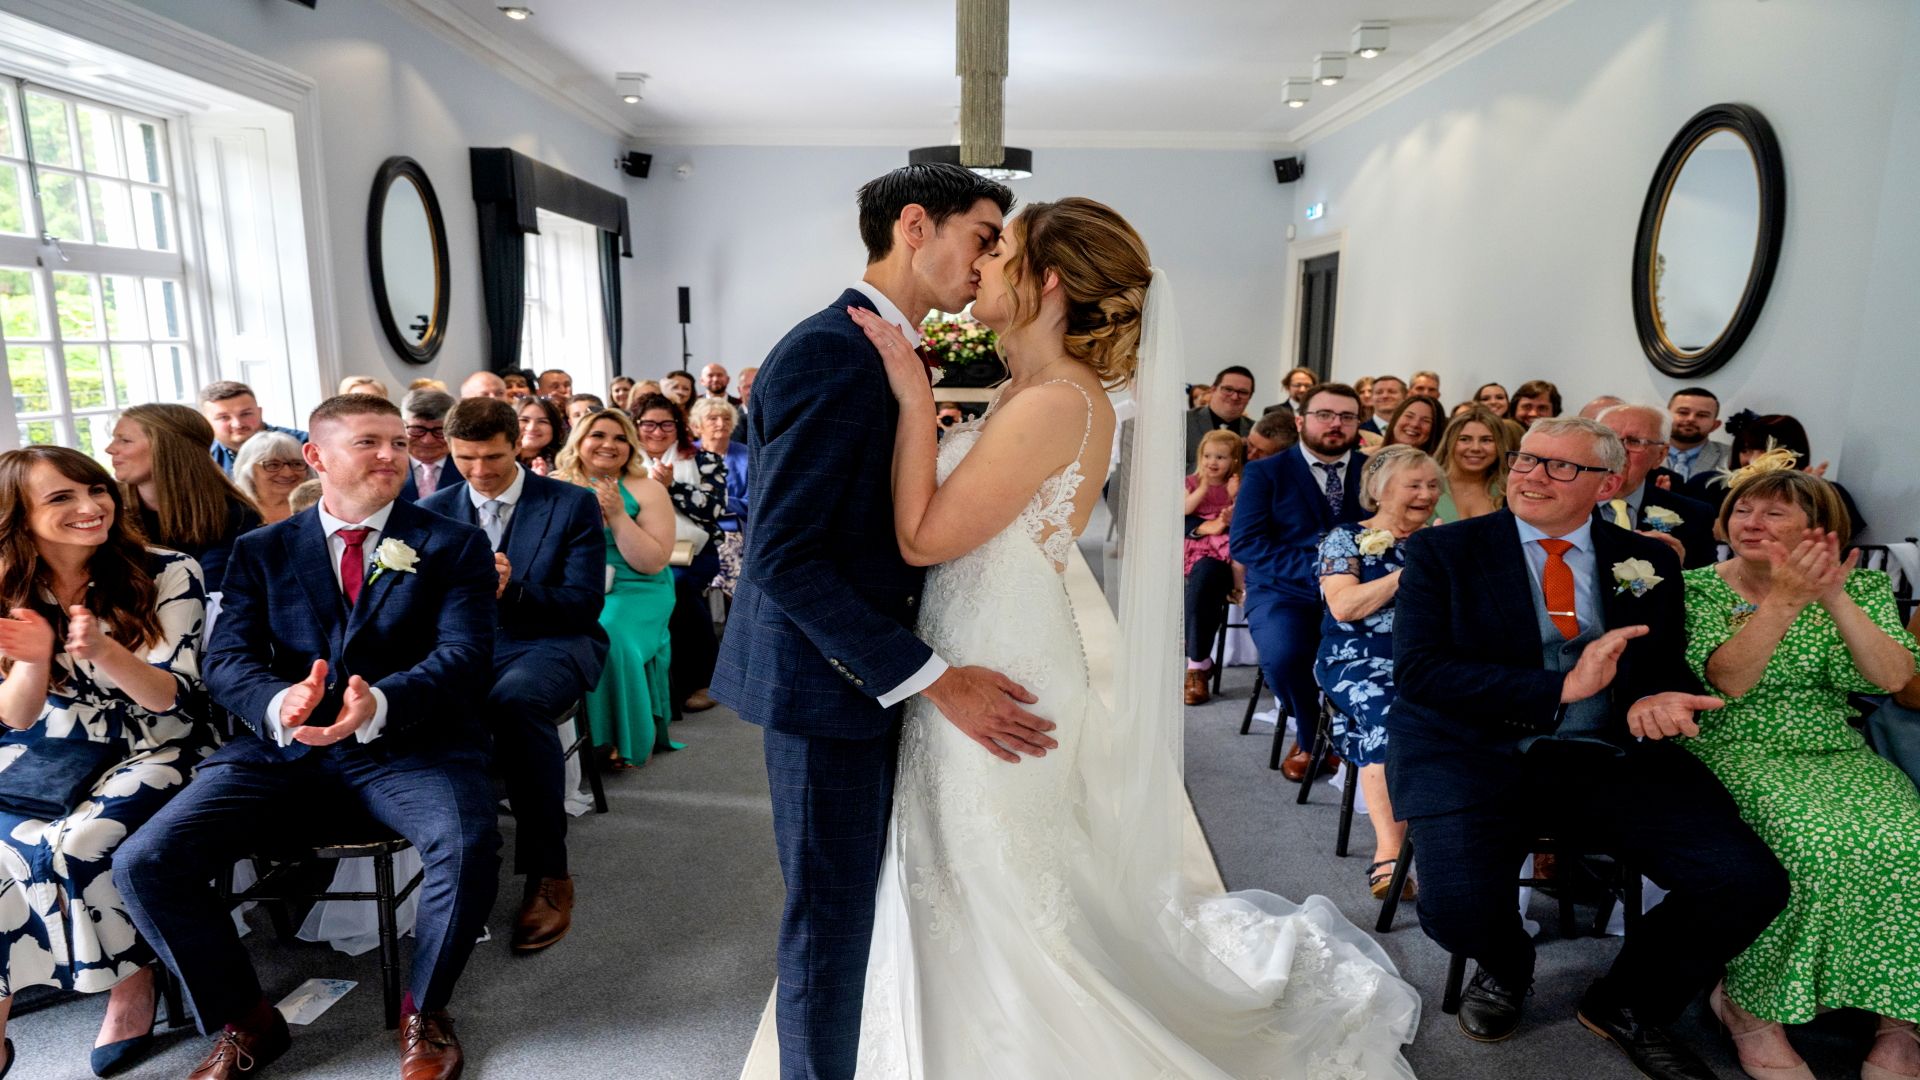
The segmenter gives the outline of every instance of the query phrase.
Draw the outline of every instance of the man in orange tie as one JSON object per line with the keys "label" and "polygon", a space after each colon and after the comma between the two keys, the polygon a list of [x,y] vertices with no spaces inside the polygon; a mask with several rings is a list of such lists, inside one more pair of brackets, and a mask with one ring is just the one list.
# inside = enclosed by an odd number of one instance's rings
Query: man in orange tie
{"label": "man in orange tie", "polygon": [[1525,855],[1543,835],[1623,859],[1671,891],[1635,927],[1611,968],[1582,997],[1577,1019],[1618,1046],[1640,1072],[1657,1080],[1706,1080],[1716,1074],[1665,1030],[1729,959],[1753,941],[1785,905],[1788,882],[1776,859],[1744,823],[1716,778],[1670,739],[1697,734],[1694,715],[1722,703],[1703,694],[1685,662],[1681,566],[1668,546],[1596,518],[1592,508],[1620,491],[1627,453],[1616,433],[1591,419],[1538,420],[1509,459],[1507,510],[1410,536],[1396,603],[1394,672],[1400,695],[1389,715],[1387,777],[1395,810],[1407,821],[1422,875],[1418,909],[1424,931],[1451,953],[1478,961],[1457,1018],[1467,1037],[1491,1043],[1513,1035],[1533,976],[1533,947],[1514,905],[1516,877]]}

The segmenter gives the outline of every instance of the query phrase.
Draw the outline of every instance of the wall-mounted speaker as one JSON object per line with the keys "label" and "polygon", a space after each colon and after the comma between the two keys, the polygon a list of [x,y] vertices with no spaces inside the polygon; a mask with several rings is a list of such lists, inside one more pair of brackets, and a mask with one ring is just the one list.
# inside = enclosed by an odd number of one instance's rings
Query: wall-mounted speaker
{"label": "wall-mounted speaker", "polygon": [[683,326],[690,323],[690,287],[680,286],[678,290],[678,313],[679,321]]}
{"label": "wall-mounted speaker", "polygon": [[641,179],[647,178],[651,166],[652,154],[634,151],[626,154],[616,162],[622,170],[629,176]]}
{"label": "wall-mounted speaker", "polygon": [[1304,157],[1297,155],[1277,159],[1273,162],[1278,183],[1287,184],[1298,180],[1304,175]]}

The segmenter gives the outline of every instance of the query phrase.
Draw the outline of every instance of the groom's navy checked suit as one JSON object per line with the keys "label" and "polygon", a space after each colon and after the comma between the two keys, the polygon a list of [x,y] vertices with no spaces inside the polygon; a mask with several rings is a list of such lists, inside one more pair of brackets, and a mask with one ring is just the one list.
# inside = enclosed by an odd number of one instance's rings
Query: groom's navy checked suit
{"label": "groom's navy checked suit", "polygon": [[874,307],[860,291],[848,289],[829,307],[799,324],[774,348],[760,368],[746,425],[750,459],[746,559],[713,682],[713,696],[764,729],[777,848],[788,893],[780,931],[777,1017],[783,1077],[840,1080],[854,1073],[865,974],[879,870],[888,823],[900,708],[883,708],[877,700],[918,673],[933,654],[911,631],[924,574],[902,560],[894,531],[891,468],[898,409],[878,353],[846,313],[847,306]]}

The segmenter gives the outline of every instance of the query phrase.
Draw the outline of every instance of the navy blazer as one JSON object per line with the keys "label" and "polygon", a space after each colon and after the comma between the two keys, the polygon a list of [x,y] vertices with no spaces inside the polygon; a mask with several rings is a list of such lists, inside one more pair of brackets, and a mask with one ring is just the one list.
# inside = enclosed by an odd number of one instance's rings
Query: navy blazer
{"label": "navy blazer", "polygon": [[[1713,532],[1716,508],[1702,501],[1661,488],[1651,482],[1650,474],[1638,512],[1636,529],[1656,531],[1647,521],[1647,510],[1652,507],[1662,507],[1681,517],[1681,523],[1670,532],[1682,545],[1687,555],[1682,565],[1688,570],[1718,562],[1718,543]],[[1596,506],[1595,515],[1597,520],[1613,523],[1612,508],[1604,503]]]}
{"label": "navy blazer", "polygon": [[894,529],[891,472],[898,409],[878,352],[846,313],[847,306],[873,307],[860,290],[848,289],[827,308],[800,323],[779,342],[761,365],[745,427],[750,465],[744,565],[712,683],[712,695],[750,722],[793,735],[865,739],[879,737],[897,722],[899,709],[882,710],[876,698],[911,678],[933,655],[911,630],[925,572],[903,561]]}
{"label": "navy blazer", "polygon": [[[605,599],[606,545],[602,516],[597,498],[581,486],[525,472],[523,487],[501,542],[511,568],[508,586],[498,599],[496,652],[502,662],[518,650],[507,647],[539,643],[541,648],[563,653],[587,688],[597,684],[608,653],[608,637],[599,620]],[[455,472],[451,483],[442,482],[431,495],[419,501],[418,507],[479,529],[479,519],[467,485]]]}
{"label": "navy blazer", "polygon": [[1232,557],[1247,568],[1248,609],[1270,602],[1320,605],[1317,548],[1333,525],[1358,521],[1367,515],[1359,501],[1362,471],[1366,457],[1355,447],[1343,479],[1342,511],[1336,517],[1328,504],[1318,471],[1310,469],[1297,446],[1283,452],[1248,464],[1243,470],[1229,533]]}
{"label": "navy blazer", "polygon": [[274,695],[307,677],[316,658],[328,660],[327,695],[314,710],[314,723],[327,724],[337,715],[347,679],[356,674],[381,691],[389,704],[384,732],[370,744],[350,739],[326,748],[329,753],[369,753],[384,761],[438,755],[450,749],[487,746],[480,710],[491,685],[496,574],[487,540],[482,532],[406,504],[395,503],[380,538],[405,541],[419,556],[413,572],[383,571],[366,584],[357,604],[346,607],[316,508],[311,508],[277,524],[247,533],[236,542],[228,565],[222,606],[203,665],[203,680],[215,701],[239,717],[253,730],[227,743],[211,761],[273,762],[291,760],[316,749],[295,741],[282,749],[267,735],[266,710]]}
{"label": "navy blazer", "polygon": [[[1451,812],[1496,796],[1520,778],[1522,738],[1553,732],[1561,720],[1560,693],[1566,676],[1546,669],[1528,567],[1512,512],[1502,511],[1416,532],[1404,543],[1405,562],[1394,604],[1394,674],[1397,696],[1386,716],[1389,780],[1395,814],[1403,818]],[[1664,543],[1597,521],[1592,529],[1598,590],[1606,629],[1645,623],[1651,632],[1628,643],[1608,692],[1610,737],[1624,745],[1631,740],[1624,718],[1633,701],[1652,693],[1700,690],[1685,662],[1684,591],[1679,561]],[[1610,568],[1629,557],[1649,561],[1663,581],[1640,597],[1617,591]]]}

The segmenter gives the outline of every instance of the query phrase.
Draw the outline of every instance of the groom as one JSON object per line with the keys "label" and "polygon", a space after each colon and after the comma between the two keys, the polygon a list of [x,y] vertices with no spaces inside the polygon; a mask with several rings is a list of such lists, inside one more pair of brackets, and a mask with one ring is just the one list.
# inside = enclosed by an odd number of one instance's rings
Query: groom
{"label": "groom", "polygon": [[763,729],[776,841],[787,893],[779,937],[778,1031],[784,1080],[839,1080],[853,1076],[877,883],[889,818],[901,703],[920,693],[986,751],[1009,761],[1053,747],[1049,724],[1017,707],[1036,699],[1003,676],[983,668],[951,667],[911,632],[924,572],[902,561],[894,529],[890,470],[898,411],[880,355],[846,313],[850,305],[876,311],[918,341],[917,327],[929,310],[960,311],[978,288],[973,263],[994,245],[1013,198],[1008,188],[954,165],[911,165],[871,181],[859,190],[860,233],[870,256],[865,276],[780,341],[760,367],[747,420],[750,478],[747,556],[712,685],[714,696]]}

